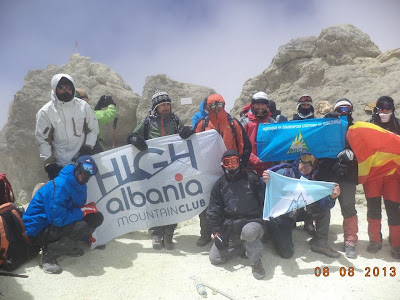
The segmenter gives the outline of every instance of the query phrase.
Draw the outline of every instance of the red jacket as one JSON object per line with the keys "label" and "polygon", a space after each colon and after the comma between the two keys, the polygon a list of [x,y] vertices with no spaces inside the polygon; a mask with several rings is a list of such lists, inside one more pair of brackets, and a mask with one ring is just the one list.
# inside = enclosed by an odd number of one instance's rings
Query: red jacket
{"label": "red jacket", "polygon": [[252,147],[252,152],[249,159],[248,169],[254,170],[258,173],[256,174],[261,177],[263,171],[272,166],[272,162],[263,162],[258,158],[257,151],[257,134],[258,128],[260,123],[275,123],[275,121],[270,117],[272,113],[268,112],[266,116],[261,119],[255,116],[251,109],[244,117],[242,117],[240,121],[244,128],[244,129],[249,137]]}

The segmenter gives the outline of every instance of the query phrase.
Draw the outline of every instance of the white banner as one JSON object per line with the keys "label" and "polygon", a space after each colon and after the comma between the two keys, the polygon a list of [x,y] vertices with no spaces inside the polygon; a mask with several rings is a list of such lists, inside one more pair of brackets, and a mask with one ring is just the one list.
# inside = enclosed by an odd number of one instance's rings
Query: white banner
{"label": "white banner", "polygon": [[100,170],[88,183],[88,197],[87,202],[95,202],[99,211],[104,214],[104,223],[92,234],[96,241],[92,244],[92,248],[106,243],[116,237],[134,231],[157,226],[172,224],[187,220],[199,214],[208,206],[211,189],[218,178],[223,174],[220,163],[221,158],[226,149],[220,135],[214,130],[192,135],[189,139],[183,140],[177,134],[146,141],[149,149],[145,151],[138,151],[135,146],[129,145],[107,151],[93,156]]}

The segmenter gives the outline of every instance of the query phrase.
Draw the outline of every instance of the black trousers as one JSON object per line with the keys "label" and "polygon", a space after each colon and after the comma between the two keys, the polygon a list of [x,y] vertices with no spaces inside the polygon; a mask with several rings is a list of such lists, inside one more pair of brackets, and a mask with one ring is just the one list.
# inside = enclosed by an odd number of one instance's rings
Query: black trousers
{"label": "black trousers", "polygon": [[[287,215],[283,215],[278,217],[272,222],[268,222],[268,229],[269,229],[277,251],[279,255],[283,258],[289,258],[293,256],[294,252],[294,246],[292,238],[292,232],[295,222],[295,220],[291,218]],[[312,204],[307,207],[307,215],[311,215],[316,222],[316,233],[313,239],[317,244],[322,244],[327,243],[328,239],[329,228],[330,220],[330,210],[321,209],[319,205],[316,202],[315,205]],[[301,220],[301,215],[299,220],[298,218],[297,221]]]}
{"label": "black trousers", "polygon": [[49,225],[42,230],[36,237],[30,237],[33,245],[40,246],[46,246],[59,240],[64,237],[67,237],[74,241],[79,241],[90,237],[97,227],[101,225],[104,219],[102,213],[99,212],[87,215],[80,221],[74,222],[62,227],[58,227],[51,225]]}

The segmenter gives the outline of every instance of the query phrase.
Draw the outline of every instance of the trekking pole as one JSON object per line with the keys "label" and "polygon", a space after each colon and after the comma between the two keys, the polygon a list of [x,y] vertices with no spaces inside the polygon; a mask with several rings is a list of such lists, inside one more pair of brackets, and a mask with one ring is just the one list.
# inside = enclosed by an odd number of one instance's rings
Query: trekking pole
{"label": "trekking pole", "polygon": [[114,118],[113,127],[113,143],[112,148],[116,147],[115,146],[116,138],[116,131],[118,118]]}
{"label": "trekking pole", "polygon": [[24,275],[12,273],[0,271],[0,276],[18,277],[23,278],[28,278],[28,275]]}

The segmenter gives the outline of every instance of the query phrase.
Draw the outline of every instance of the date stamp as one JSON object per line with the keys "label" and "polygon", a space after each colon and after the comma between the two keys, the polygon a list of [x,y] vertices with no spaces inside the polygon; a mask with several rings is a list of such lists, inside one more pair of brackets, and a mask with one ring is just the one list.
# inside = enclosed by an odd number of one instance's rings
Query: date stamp
{"label": "date stamp", "polygon": [[[365,277],[394,277],[397,275],[396,271],[396,267],[365,267],[365,268],[362,275]],[[331,272],[330,267],[317,267],[314,269],[314,273],[316,277],[328,277],[335,272]],[[354,267],[340,267],[339,271],[339,275],[342,277],[350,277],[357,276]]]}

